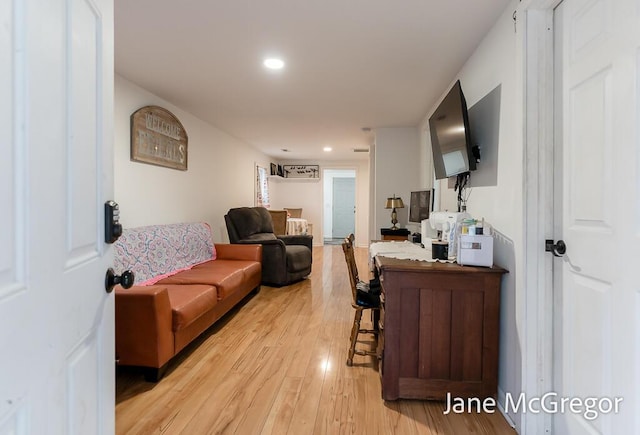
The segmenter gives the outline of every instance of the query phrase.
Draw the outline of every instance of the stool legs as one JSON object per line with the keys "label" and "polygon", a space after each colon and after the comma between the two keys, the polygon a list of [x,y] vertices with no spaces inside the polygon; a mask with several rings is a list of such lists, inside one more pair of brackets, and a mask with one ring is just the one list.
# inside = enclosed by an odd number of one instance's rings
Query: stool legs
{"label": "stool legs", "polygon": [[[377,355],[377,351],[356,350],[356,345],[359,333],[369,333],[374,334],[377,338],[378,330],[376,329],[363,329],[360,327],[363,309],[362,307],[354,307],[355,309],[354,321],[351,332],[350,345],[347,362],[346,362],[348,366],[352,366],[353,362],[353,358],[355,354],[362,355]],[[376,308],[374,311],[378,311]]]}
{"label": "stool legs", "polygon": [[355,353],[355,348],[357,341],[358,334],[360,329],[360,325],[362,314],[362,309],[358,307],[355,311],[354,321],[352,326],[350,342],[350,347],[347,362],[347,366],[352,366],[353,357]]}

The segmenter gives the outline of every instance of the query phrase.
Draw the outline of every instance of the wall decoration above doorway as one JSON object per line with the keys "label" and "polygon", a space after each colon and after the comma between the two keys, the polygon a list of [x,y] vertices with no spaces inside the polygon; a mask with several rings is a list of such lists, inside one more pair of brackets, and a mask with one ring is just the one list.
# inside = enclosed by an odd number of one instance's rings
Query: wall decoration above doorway
{"label": "wall decoration above doorway", "polygon": [[131,115],[131,160],[185,171],[187,170],[188,154],[188,136],[180,121],[169,111],[157,106],[144,106]]}
{"label": "wall decoration above doorway", "polygon": [[319,165],[283,165],[284,178],[305,178],[318,179],[320,178],[319,169]]}

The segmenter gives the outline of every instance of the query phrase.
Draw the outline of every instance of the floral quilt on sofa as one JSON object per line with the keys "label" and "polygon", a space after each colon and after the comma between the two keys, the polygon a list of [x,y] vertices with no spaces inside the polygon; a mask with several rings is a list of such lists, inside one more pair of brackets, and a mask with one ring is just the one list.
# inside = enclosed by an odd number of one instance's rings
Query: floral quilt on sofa
{"label": "floral quilt on sofa", "polygon": [[114,264],[114,270],[119,274],[128,269],[135,273],[135,285],[151,285],[163,278],[170,276],[199,264],[216,258],[215,247],[212,240],[210,226],[206,223],[185,223],[158,225],[124,229],[122,235],[114,244],[115,253]]}

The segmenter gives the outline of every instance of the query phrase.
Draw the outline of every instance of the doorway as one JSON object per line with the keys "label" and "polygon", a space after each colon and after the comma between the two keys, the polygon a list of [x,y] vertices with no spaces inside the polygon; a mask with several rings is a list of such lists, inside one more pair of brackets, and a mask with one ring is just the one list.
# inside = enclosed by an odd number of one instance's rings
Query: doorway
{"label": "doorway", "polygon": [[323,240],[324,244],[340,244],[344,238],[351,233],[355,233],[355,220],[356,206],[355,202],[356,194],[356,171],[353,169],[325,169],[323,172],[323,178],[324,182],[323,187],[324,196],[323,219]]}
{"label": "doorway", "polygon": [[[558,1],[534,0],[516,14],[523,30],[525,51],[525,187],[525,247],[523,263],[525,296],[522,303],[525,314],[522,389],[528,397],[554,399],[559,408],[562,400],[593,398],[600,411],[595,419],[589,414],[558,408],[557,412],[521,413],[521,433],[640,433],[640,421],[634,416],[640,402],[640,371],[640,299],[633,275],[634,266],[640,263],[640,235],[635,226],[640,208],[638,161],[638,80],[640,40],[636,10],[632,0],[610,1],[565,0],[557,11]],[[557,258],[545,250],[545,239],[565,240],[567,255]],[[617,397],[625,398],[616,412],[614,404]]]}
{"label": "doorway", "polygon": [[626,11],[634,9],[632,0],[607,1],[564,0],[554,12],[555,82],[554,219],[554,240],[563,239],[567,253],[553,260],[553,390],[559,396],[594,402],[590,412],[570,410],[553,414],[553,433],[638,433],[637,407],[638,393],[634,386],[639,380],[637,360],[639,339],[637,293],[634,267],[638,262],[638,235],[634,219],[629,219],[638,205],[638,184],[621,180],[637,180],[638,168],[627,160],[637,157],[636,122],[640,117],[634,85],[637,81],[640,38],[637,32],[637,20],[625,21]]}

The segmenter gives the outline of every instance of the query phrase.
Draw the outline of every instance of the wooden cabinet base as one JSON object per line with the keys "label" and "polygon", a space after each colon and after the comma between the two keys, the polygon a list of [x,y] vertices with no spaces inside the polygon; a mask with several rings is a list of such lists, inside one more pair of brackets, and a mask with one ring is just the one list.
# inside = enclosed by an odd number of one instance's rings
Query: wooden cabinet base
{"label": "wooden cabinet base", "polygon": [[444,400],[449,392],[453,397],[495,397],[497,392],[499,329],[500,281],[505,269],[458,266],[454,264],[432,263],[377,257],[376,262],[382,282],[383,302],[380,322],[383,326],[379,348],[382,395],[384,400],[395,400],[400,398]]}

